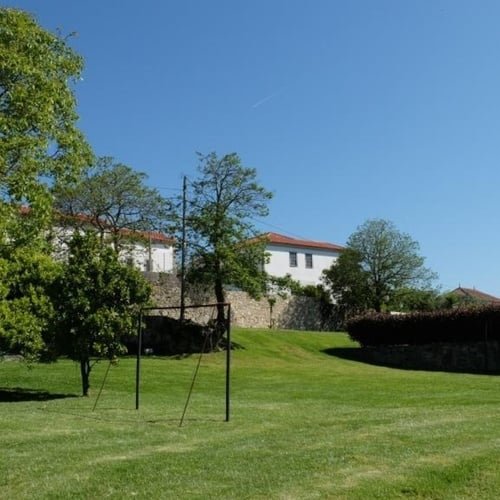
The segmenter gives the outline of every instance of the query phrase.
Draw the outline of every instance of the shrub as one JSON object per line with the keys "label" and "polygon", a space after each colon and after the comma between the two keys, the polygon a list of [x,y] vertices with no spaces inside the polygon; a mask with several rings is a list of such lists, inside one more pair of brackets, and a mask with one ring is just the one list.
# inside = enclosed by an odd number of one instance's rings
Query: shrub
{"label": "shrub", "polygon": [[416,345],[437,342],[469,342],[489,340],[500,340],[500,306],[483,306],[482,307],[464,308],[394,315],[386,313],[370,313],[355,317],[347,322],[347,330],[351,338],[364,346],[389,345]]}

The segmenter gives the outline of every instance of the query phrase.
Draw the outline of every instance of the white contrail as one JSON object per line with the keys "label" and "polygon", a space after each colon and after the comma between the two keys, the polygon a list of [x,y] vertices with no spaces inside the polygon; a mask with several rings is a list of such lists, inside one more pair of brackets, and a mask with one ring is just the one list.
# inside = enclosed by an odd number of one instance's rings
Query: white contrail
{"label": "white contrail", "polygon": [[251,107],[254,109],[258,107],[267,102],[276,96],[280,94],[281,94],[284,89],[283,87],[275,92],[267,96],[253,104]]}

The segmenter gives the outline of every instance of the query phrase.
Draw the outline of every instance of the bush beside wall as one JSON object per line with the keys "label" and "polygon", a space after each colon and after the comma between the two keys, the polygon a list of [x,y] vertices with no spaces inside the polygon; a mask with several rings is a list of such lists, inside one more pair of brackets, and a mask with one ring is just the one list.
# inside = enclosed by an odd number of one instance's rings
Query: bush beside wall
{"label": "bush beside wall", "polygon": [[363,346],[363,359],[372,363],[409,369],[439,370],[446,371],[461,371],[475,373],[500,373],[500,306],[485,306],[421,313],[413,313],[401,315],[379,314],[367,314],[353,319],[347,324],[349,336]]}
{"label": "bush beside wall", "polygon": [[490,340],[500,340],[500,306],[485,306],[484,307],[466,308],[420,313],[413,313],[398,315],[391,315],[387,313],[375,313],[359,316],[349,321],[347,325],[347,330],[351,338],[364,346],[393,345],[420,345],[438,342],[450,342],[454,343]]}

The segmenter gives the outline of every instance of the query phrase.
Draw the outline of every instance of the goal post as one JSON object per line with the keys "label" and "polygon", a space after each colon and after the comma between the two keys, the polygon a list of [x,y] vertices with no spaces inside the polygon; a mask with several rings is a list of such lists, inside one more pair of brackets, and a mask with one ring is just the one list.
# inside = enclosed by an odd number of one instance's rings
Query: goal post
{"label": "goal post", "polygon": [[[183,306],[183,310],[193,310],[205,308],[212,308],[224,307],[227,311],[227,318],[225,323],[226,347],[225,380],[225,421],[229,423],[230,417],[230,397],[231,353],[231,303],[212,303],[210,304],[200,304]],[[144,307],[140,309],[138,317],[137,338],[136,376],[135,405],[136,410],[139,410],[140,398],[140,383],[141,361],[143,348],[144,322],[144,318],[152,316],[152,311],[180,311],[182,306],[169,306],[167,307]],[[204,354],[203,349],[201,349],[200,357]],[[179,320],[180,324],[183,321]]]}

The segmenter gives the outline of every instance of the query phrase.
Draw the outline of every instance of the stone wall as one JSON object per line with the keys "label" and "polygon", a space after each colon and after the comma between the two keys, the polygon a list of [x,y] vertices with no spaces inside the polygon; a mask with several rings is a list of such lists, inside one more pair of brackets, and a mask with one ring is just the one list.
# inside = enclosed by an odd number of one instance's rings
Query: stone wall
{"label": "stone wall", "polygon": [[382,365],[408,369],[416,369],[457,372],[486,373],[500,373],[500,341],[488,341],[486,342],[464,343],[436,343],[418,346],[381,346],[370,348],[363,348],[365,360]]}
{"label": "stone wall", "polygon": [[[292,296],[287,298],[277,298],[272,306],[266,298],[259,300],[252,299],[244,292],[231,290],[226,292],[226,299],[231,305],[231,322],[233,326],[263,328],[273,328],[303,330],[319,330],[332,329],[323,322],[318,301],[313,298]],[[179,306],[180,300],[180,282],[177,276],[172,274],[154,273],[143,273],[153,287],[153,302],[158,307],[166,307]],[[201,304],[211,304],[215,302],[214,295],[207,290],[187,288],[186,293],[186,305]],[[202,323],[214,317],[215,312],[214,308],[202,309],[193,309],[187,308],[186,317]]]}

